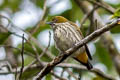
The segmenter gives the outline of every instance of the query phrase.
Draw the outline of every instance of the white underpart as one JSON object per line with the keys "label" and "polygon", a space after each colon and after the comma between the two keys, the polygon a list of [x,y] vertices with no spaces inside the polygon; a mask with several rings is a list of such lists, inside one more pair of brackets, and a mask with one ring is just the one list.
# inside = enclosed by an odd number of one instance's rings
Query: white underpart
{"label": "white underpart", "polygon": [[[54,28],[55,28],[54,31],[55,29],[54,33],[55,41],[57,48],[61,51],[65,51],[69,48],[68,47],[70,48],[74,46],[73,45],[81,40],[82,38],[80,34],[75,27],[72,27],[74,26],[67,22],[64,23],[55,23]],[[83,53],[85,50],[83,46],[82,48],[80,48],[77,52],[76,50],[75,55],[81,53]]]}

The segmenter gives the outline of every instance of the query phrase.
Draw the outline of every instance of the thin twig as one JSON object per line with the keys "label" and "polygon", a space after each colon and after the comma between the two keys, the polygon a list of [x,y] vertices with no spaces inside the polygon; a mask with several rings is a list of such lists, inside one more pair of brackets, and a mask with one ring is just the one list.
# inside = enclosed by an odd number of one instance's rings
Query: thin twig
{"label": "thin twig", "polygon": [[6,18],[4,19],[8,20],[8,23],[6,27],[8,28],[10,24],[11,20],[10,22],[9,18],[7,18],[7,17],[0,14],[1,19],[2,18]]}
{"label": "thin twig", "polygon": [[45,17],[47,13],[48,8],[46,3],[47,1],[48,0],[44,0],[43,13],[40,20],[43,21],[44,21]]}
{"label": "thin twig", "polygon": [[21,79],[23,70],[24,68],[24,35],[23,33],[22,44],[22,51],[21,52],[22,64],[20,72],[19,80]]}
{"label": "thin twig", "polygon": [[24,68],[23,72],[27,71],[37,60],[36,59],[33,61]]}
{"label": "thin twig", "polygon": [[98,28],[98,23],[96,18],[95,23],[95,30],[99,29]]}
{"label": "thin twig", "polygon": [[18,69],[17,71],[17,65],[16,63],[15,72],[15,80],[17,80],[18,71],[17,73]]}
{"label": "thin twig", "polygon": [[81,70],[89,71],[94,73],[106,79],[111,80],[115,80],[113,77],[106,74],[99,70],[100,69],[94,68],[90,70],[86,69],[87,68],[81,65],[76,64],[62,63],[61,63],[56,66],[67,68],[71,68]]}
{"label": "thin twig", "polygon": [[46,53],[50,45],[51,39],[51,32],[49,30],[49,41],[48,45],[44,51],[43,51],[39,57],[40,58]]}
{"label": "thin twig", "polygon": [[103,3],[99,2],[98,2],[94,0],[85,0],[88,1],[97,5],[103,8],[109,12],[113,14],[115,11],[115,9],[108,5],[102,2]]}
{"label": "thin twig", "polygon": [[[64,71],[67,71],[71,77],[72,76],[75,80],[78,80],[76,76],[67,68],[64,68]],[[67,63],[68,61],[67,60],[69,59],[67,59],[63,62]]]}
{"label": "thin twig", "polygon": [[[7,21],[10,21],[11,25],[11,26],[24,32],[27,33],[30,38],[38,47],[44,51],[45,49],[43,46],[42,47],[38,40],[33,37],[32,36],[30,33],[24,30],[19,27],[18,27],[12,23],[12,21],[8,18],[7,17],[3,16],[4,17],[9,20]],[[52,59],[55,57],[52,53],[51,55],[51,52],[48,50],[46,50],[46,55],[50,56],[48,57]],[[14,32],[9,31],[9,32],[18,37],[22,38],[23,37],[19,35]],[[27,41],[28,41],[26,38],[24,39]],[[1,14],[1,16],[2,16],[2,15]]]}
{"label": "thin twig", "polygon": [[97,9],[98,9],[98,7],[94,7],[93,9],[84,16],[80,23],[81,23],[80,27],[81,29],[83,25],[89,16]]}
{"label": "thin twig", "polygon": [[[92,10],[93,10],[91,13],[90,17],[87,18],[90,19],[90,25],[86,33],[86,36],[90,34],[92,32],[96,30],[94,26],[94,16],[95,10],[93,9],[97,8],[98,10],[99,6],[95,4],[96,5],[94,5]],[[90,12],[86,13],[87,14]]]}
{"label": "thin twig", "polygon": [[[32,41],[41,49],[42,49],[43,52],[45,49],[43,46],[42,47],[38,40],[33,37],[32,36],[30,33],[27,33]],[[50,56],[48,57],[52,59],[56,57],[48,50],[46,52],[47,57],[48,56]]]}
{"label": "thin twig", "polygon": [[65,69],[75,80],[79,80],[78,79],[70,70],[66,69]]}
{"label": "thin twig", "polygon": [[81,80],[82,74],[82,72],[79,72],[78,80]]}
{"label": "thin twig", "polygon": [[[21,49],[20,49],[16,47],[14,47],[10,45],[0,45],[0,47],[4,47],[11,48],[15,49],[21,52]],[[27,53],[27,55],[32,57],[35,58],[34,54],[33,56],[32,53],[28,52],[25,50],[24,49],[24,53]]]}
{"label": "thin twig", "polygon": [[[33,37],[30,33],[24,30],[17,26],[13,23],[12,22],[9,18],[6,17],[6,20],[7,18],[9,22],[10,21],[12,28],[13,26],[15,30],[15,28],[20,30],[26,33],[27,33],[27,34],[34,43],[41,49],[42,49],[43,52],[45,49],[43,46],[42,47],[38,40]],[[48,49],[46,52],[46,55],[50,56],[48,57],[52,59],[55,57],[52,53],[51,55],[51,53]],[[19,35],[14,32],[8,31],[10,32],[14,35],[22,38],[23,37]],[[26,37],[25,40],[27,41]],[[4,17],[5,17],[5,16],[4,15]]]}
{"label": "thin twig", "polygon": [[60,76],[62,77],[65,70],[65,68],[63,68],[63,69]]}
{"label": "thin twig", "polygon": [[[111,76],[109,75],[104,73],[100,70],[96,68],[94,68],[91,70],[89,70],[84,66],[77,64],[65,63],[61,63],[57,65],[56,66],[56,67],[69,68],[78,69],[78,71],[84,70],[82,71],[88,71],[96,74],[106,79],[112,80],[116,80]],[[42,65],[37,65],[35,64],[30,67],[28,68],[30,69],[34,69],[42,67],[40,66]],[[12,70],[12,72],[0,72],[0,74],[12,74],[10,73],[14,74],[16,73],[16,71],[14,70]],[[43,66],[45,66],[49,63],[43,62],[43,64],[42,62]],[[20,73],[20,68],[18,68],[18,72],[17,70],[18,73]],[[25,66],[24,70],[26,68]]]}
{"label": "thin twig", "polygon": [[54,77],[59,79],[60,80],[68,80],[66,79],[65,79],[57,75],[52,71],[51,72],[51,73]]}
{"label": "thin twig", "polygon": [[63,61],[75,51],[81,47],[85,44],[89,42],[95,38],[99,36],[103,33],[109,30],[117,25],[118,25],[117,22],[119,20],[114,21],[114,22],[103,27],[95,31],[88,36],[83,39],[79,42],[75,44],[76,45],[71,48],[65,51],[64,53],[57,57],[51,62],[41,70],[39,74],[36,76],[36,80],[40,80],[54,68],[55,66]]}
{"label": "thin twig", "polygon": [[36,60],[40,63],[38,64],[42,65],[41,60],[40,62],[39,54],[35,46],[31,43],[30,43],[32,47],[35,52]]}
{"label": "thin twig", "polygon": [[48,0],[44,0],[43,13],[40,20],[39,21],[35,28],[33,29],[31,34],[34,34],[36,31],[37,33],[37,31],[39,28],[42,22],[44,22],[44,21],[49,9],[46,4],[46,1]]}
{"label": "thin twig", "polygon": [[[44,54],[45,53],[46,53],[50,45],[51,39],[51,32],[49,30],[49,41],[48,45],[44,51],[42,52],[40,56],[38,56],[38,59],[40,59]],[[37,60],[32,61],[26,68],[25,68],[23,72],[24,72],[30,68],[28,67],[31,67]],[[43,64],[41,63],[40,61],[41,65]]]}

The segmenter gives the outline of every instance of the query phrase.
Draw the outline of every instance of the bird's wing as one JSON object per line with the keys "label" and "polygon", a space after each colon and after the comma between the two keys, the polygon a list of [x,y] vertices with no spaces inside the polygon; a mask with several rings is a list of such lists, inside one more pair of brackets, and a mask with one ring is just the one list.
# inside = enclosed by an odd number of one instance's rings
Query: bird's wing
{"label": "bird's wing", "polygon": [[[69,23],[74,26],[75,26],[77,30],[80,34],[82,37],[83,39],[84,37],[80,29],[75,23],[71,22]],[[88,56],[91,61],[92,59],[92,57],[88,48],[87,44],[85,44],[85,49]]]}
{"label": "bird's wing", "polygon": [[88,48],[87,44],[85,44],[85,46],[86,52],[90,60],[92,60],[92,57]]}

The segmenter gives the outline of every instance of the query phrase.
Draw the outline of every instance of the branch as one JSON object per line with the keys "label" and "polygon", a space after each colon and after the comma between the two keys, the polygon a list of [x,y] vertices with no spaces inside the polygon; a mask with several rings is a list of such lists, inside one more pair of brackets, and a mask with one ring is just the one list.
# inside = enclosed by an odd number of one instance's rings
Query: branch
{"label": "branch", "polygon": [[[40,44],[38,40],[33,37],[32,36],[30,33],[26,32],[34,43],[41,49],[43,50],[41,51],[45,51],[46,48],[45,48]],[[49,57],[49,58],[53,59],[55,57],[48,49],[46,52],[47,57],[48,55]]]}
{"label": "branch", "polygon": [[85,15],[81,21],[80,24],[81,22],[80,28],[83,28],[83,25],[89,16],[97,9],[98,9],[98,6],[95,6],[93,9],[86,14]]}
{"label": "branch", "polygon": [[[98,75],[106,79],[113,80],[115,80],[113,77],[104,73],[98,69],[94,68],[91,70],[89,70],[84,66],[76,64],[66,63],[61,63],[57,65],[56,66],[56,67],[69,68],[71,68],[76,69],[80,71],[80,70],[89,71]],[[39,65],[33,64],[35,65],[32,65],[30,68],[29,66],[30,71],[31,69],[40,68],[43,66]],[[16,73],[16,72],[15,68],[12,72],[0,72],[0,74],[12,74],[10,73],[14,74]],[[48,63],[46,62],[42,62],[42,63],[45,67]],[[21,72],[20,71],[20,68],[18,68],[17,73]],[[26,68],[25,66],[24,70]]]}
{"label": "branch", "polygon": [[58,64],[57,66],[67,68],[72,68],[76,69],[81,70],[89,71],[99,75],[100,76],[106,79],[112,80],[116,80],[114,78],[108,75],[103,73],[103,72],[98,69],[94,68],[90,70],[86,69],[86,67],[76,64],[72,64],[64,63],[60,63],[62,64]]}
{"label": "branch", "polygon": [[[21,52],[22,50],[16,47],[14,47],[10,45],[0,45],[0,47],[12,48],[17,50]],[[27,55],[32,57],[35,58],[35,56],[29,52],[28,53],[25,49],[24,51],[26,54],[27,52]],[[16,66],[16,65],[15,64],[15,66]]]}
{"label": "branch", "polygon": [[[31,33],[28,32],[15,25],[10,19],[2,15],[0,15],[1,18],[1,16],[9,21],[11,25],[14,29],[18,29],[26,33],[35,44],[41,49],[42,49],[43,52],[45,49],[39,42],[39,41],[32,36]],[[49,58],[53,59],[55,56],[52,54],[51,53],[48,49],[46,52],[47,57],[48,55],[49,57]],[[10,32],[14,35],[21,38],[23,37],[19,35],[14,32],[9,31],[9,32]],[[25,40],[27,41],[26,37]],[[8,31],[7,29],[5,28],[7,31]],[[0,26],[1,26],[1,25],[0,24]]]}
{"label": "branch", "polygon": [[46,1],[48,0],[44,0],[43,13],[40,20],[39,21],[35,28],[33,29],[31,34],[34,34],[36,31],[37,33],[37,31],[40,27],[41,24],[43,24],[41,23],[45,21],[45,17],[46,17],[49,10],[49,9],[46,4]]}
{"label": "branch", "polygon": [[109,12],[113,14],[115,11],[115,9],[108,5],[102,2],[103,1],[98,2],[94,0],[85,0],[87,1],[97,5],[103,8]]}
{"label": "branch", "polygon": [[42,65],[41,60],[40,62],[39,54],[36,48],[32,43],[28,41],[29,43],[32,47],[35,52],[35,60],[36,58],[35,62],[30,63],[33,64],[34,64],[37,60],[39,64]]}
{"label": "branch", "polygon": [[114,21],[114,22],[103,27],[95,31],[88,36],[83,39],[79,42],[75,44],[76,45],[66,51],[62,54],[54,59],[53,61],[48,64],[46,64],[48,65],[44,67],[41,71],[36,77],[36,80],[40,80],[54,68],[55,66],[63,61],[74,52],[85,44],[89,42],[95,38],[99,36],[103,33],[109,30],[115,26],[119,24],[116,23],[119,21],[118,20]]}
{"label": "branch", "polygon": [[29,42],[33,49],[34,49],[36,56],[36,60],[32,61],[28,66],[24,68],[23,72],[24,72],[30,68],[37,60],[42,67],[43,67],[43,65],[41,61],[40,62],[40,58],[45,54],[43,53],[46,53],[50,45],[51,39],[51,32],[49,32],[49,41],[48,45],[45,50],[40,54],[42,55],[38,55],[38,53],[36,49],[33,44]]}
{"label": "branch", "polygon": [[17,80],[17,76],[18,74],[17,69],[17,65],[16,63],[15,72],[15,80]]}
{"label": "branch", "polygon": [[78,79],[74,74],[73,72],[68,69],[64,69],[70,74],[68,75],[72,76],[75,80],[79,80]]}
{"label": "branch", "polygon": [[6,27],[9,27],[11,21],[10,20],[10,19],[5,16],[4,16],[0,14],[0,18],[4,18],[4,19],[8,20],[8,23]]}
{"label": "branch", "polygon": [[60,80],[68,80],[66,79],[65,79],[57,75],[53,72],[50,73],[54,76],[54,77],[59,79]]}
{"label": "branch", "polygon": [[[119,63],[120,59],[120,55],[119,52],[116,47],[112,38],[110,31],[104,34],[100,37],[100,40],[104,46],[108,51],[110,54],[112,60],[116,69],[116,70],[120,76],[120,64],[119,66],[120,62]],[[89,12],[90,10],[91,12],[91,8],[94,7],[88,3],[90,2],[78,0],[74,0],[76,3],[82,10],[85,14]],[[96,19],[99,26],[97,27],[100,28],[104,26],[105,24],[101,18],[100,18],[99,14],[95,11],[93,16],[95,17],[91,18],[95,21]],[[91,19],[90,17],[89,19]]]}
{"label": "branch", "polygon": [[[12,67],[15,67],[15,63],[16,65],[17,63],[14,53],[13,55],[13,49],[11,48],[4,47],[6,52],[6,58],[10,63]],[[1,18],[6,18],[4,19],[8,18],[1,15],[0,16],[0,34],[3,33],[9,34],[9,32],[7,28],[8,27],[10,23],[9,22],[7,26],[4,26],[1,22]],[[13,42],[12,41],[12,37],[11,36],[7,36],[9,37],[5,40],[4,44],[7,45],[11,46]],[[1,42],[1,38],[2,38],[1,36],[0,40]]]}
{"label": "branch", "polygon": [[51,39],[51,32],[49,30],[49,40],[48,45],[44,51],[43,51],[39,57],[40,58],[46,53],[50,45]]}
{"label": "branch", "polygon": [[[30,67],[38,60],[41,65],[43,66],[43,65],[40,60],[40,59],[44,54],[45,53],[47,52],[50,45],[51,39],[51,32],[49,32],[49,41],[48,45],[45,50],[41,53],[42,54],[37,56],[37,60],[32,61],[23,71],[24,72],[30,68],[28,67]],[[36,53],[36,55],[37,55],[37,54]]]}
{"label": "branch", "polygon": [[21,54],[22,62],[22,66],[20,71],[19,80],[21,79],[23,70],[24,68],[24,55],[23,57],[24,51],[24,35],[23,33],[22,44],[22,49]]}

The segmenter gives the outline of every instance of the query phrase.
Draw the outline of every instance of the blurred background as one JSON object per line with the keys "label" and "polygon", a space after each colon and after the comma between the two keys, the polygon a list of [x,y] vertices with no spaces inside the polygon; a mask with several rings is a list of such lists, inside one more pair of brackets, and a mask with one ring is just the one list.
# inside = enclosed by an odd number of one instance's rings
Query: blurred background
{"label": "blurred background", "polygon": [[[75,22],[81,28],[84,35],[87,35],[99,28],[99,27],[96,28],[94,24],[95,24],[95,19],[102,19],[97,21],[98,22],[98,26],[108,24],[111,22],[110,17],[114,12],[116,9],[120,8],[120,0],[4,0],[0,0],[0,79],[3,80],[16,80],[16,75],[18,70],[19,71],[21,67],[22,63],[21,55],[22,45],[22,37],[23,33],[25,35],[24,48],[24,65],[25,69],[30,64],[37,58],[36,56],[40,55],[40,61],[45,64],[53,60],[55,57],[59,55],[59,53],[54,44],[53,34],[51,29],[49,25],[45,24],[46,21],[50,21],[53,16],[60,15],[65,17],[71,21]],[[108,75],[116,79],[116,80],[120,80],[119,75],[120,77],[120,27],[115,27],[105,34],[98,38],[88,43],[88,46],[90,51],[93,58],[91,62],[95,68],[96,68],[103,72],[103,73]],[[43,80],[59,80],[62,78],[66,80],[78,80],[79,75],[81,76],[81,80],[108,80],[101,76],[89,71],[82,69],[78,69],[70,67],[66,67],[58,66],[52,70],[52,73],[50,73],[43,78]],[[21,80],[33,80],[34,77],[37,76],[38,72],[40,72],[41,68],[39,64],[39,61],[36,61],[35,63],[31,65],[29,69],[24,71],[22,75]],[[64,61],[68,64],[74,64],[82,66],[78,63],[78,62],[70,58],[69,58]],[[84,23],[82,22],[84,18],[94,6],[94,9],[97,5],[97,8],[89,15],[88,16]],[[105,8],[98,5],[95,2],[106,5],[105,6]],[[79,6],[77,2],[78,1],[82,2]],[[97,17],[94,16],[94,13],[97,14]],[[83,4],[81,4],[85,1],[87,2]],[[110,10],[105,9],[107,8],[110,9]],[[83,23],[81,27],[81,22]],[[48,45],[50,42],[50,46]]]}

